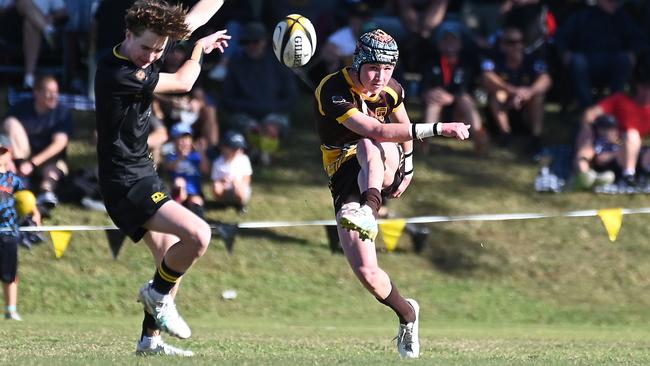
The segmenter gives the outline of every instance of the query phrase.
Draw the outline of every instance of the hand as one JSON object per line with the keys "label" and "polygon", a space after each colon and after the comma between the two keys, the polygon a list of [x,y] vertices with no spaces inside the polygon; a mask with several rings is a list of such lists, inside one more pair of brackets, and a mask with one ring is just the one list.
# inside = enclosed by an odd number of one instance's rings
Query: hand
{"label": "hand", "polygon": [[448,123],[442,123],[442,136],[449,137],[455,137],[459,140],[464,140],[468,138],[470,134],[469,131],[470,125],[458,122],[452,122]]}
{"label": "hand", "polygon": [[18,168],[19,170],[19,174],[23,176],[28,176],[33,172],[34,168],[34,166],[32,162],[28,160],[24,160],[26,161],[21,162]]}
{"label": "hand", "polygon": [[203,49],[205,54],[209,54],[215,48],[219,49],[222,54],[227,46],[228,48],[228,40],[231,39],[231,36],[226,34],[227,30],[221,30],[212,34],[200,39],[198,42],[202,43]]}
{"label": "hand", "polygon": [[394,198],[396,198],[400,197],[409,185],[413,177],[413,174],[409,174],[404,176],[402,181],[396,190],[390,195]]}

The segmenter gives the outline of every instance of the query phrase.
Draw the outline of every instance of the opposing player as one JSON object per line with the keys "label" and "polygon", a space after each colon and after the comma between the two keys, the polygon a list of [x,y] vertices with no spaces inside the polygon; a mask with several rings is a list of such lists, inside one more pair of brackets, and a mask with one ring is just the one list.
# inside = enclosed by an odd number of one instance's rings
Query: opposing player
{"label": "opposing player", "polygon": [[192,352],[167,345],[160,337],[160,329],[179,338],[190,338],[191,330],[177,312],[174,299],[180,278],[207,249],[212,235],[209,225],[186,208],[169,198],[169,194],[159,178],[147,145],[153,93],[189,92],[200,73],[202,56],[216,48],[223,52],[229,37],[223,29],[198,40],[194,45],[191,57],[173,74],[159,73],[159,62],[175,41],[186,39],[196,29],[207,22],[223,4],[223,0],[200,0],[188,13],[180,5],[170,5],[161,0],[138,0],[127,10],[125,39],[99,61],[95,81],[99,176],[101,191],[109,215],[118,228],[136,242],[144,238],[155,259],[157,268],[152,281],[144,285],[139,293],[139,301],[143,303],[145,311],[141,337],[136,349],[137,354],[160,354],[192,356]]}
{"label": "opposing player", "polygon": [[461,123],[443,123],[411,124],[404,105],[404,93],[402,87],[392,77],[399,53],[397,45],[393,38],[383,31],[378,29],[362,34],[357,43],[352,65],[325,77],[315,91],[317,127],[320,138],[324,168],[329,178],[329,185],[333,198],[338,226],[338,235],[347,259],[355,274],[368,291],[397,314],[399,321],[397,345],[400,356],[408,358],[419,358],[419,340],[418,336],[419,306],[415,300],[402,297],[388,275],[378,266],[374,241],[378,231],[376,217],[384,198],[400,196],[409,185],[413,176],[413,138],[421,139],[440,135],[464,140],[469,137],[469,125]]}

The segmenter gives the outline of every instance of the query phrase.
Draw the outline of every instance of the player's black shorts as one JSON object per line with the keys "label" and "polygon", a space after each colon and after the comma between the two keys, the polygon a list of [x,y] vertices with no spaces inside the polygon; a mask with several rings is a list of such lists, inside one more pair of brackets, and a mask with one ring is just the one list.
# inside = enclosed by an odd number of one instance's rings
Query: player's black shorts
{"label": "player's black shorts", "polygon": [[[355,156],[341,165],[329,181],[329,186],[332,196],[336,214],[345,203],[354,202],[359,202],[361,194],[359,188],[357,178],[361,168]],[[404,177],[403,164],[400,164],[400,168],[396,171],[393,183],[388,187],[385,188],[381,191],[383,200],[389,199],[391,195],[400,185]]]}
{"label": "player's black shorts", "polygon": [[101,191],[107,211],[112,220],[118,228],[135,242],[140,241],[147,231],[143,226],[158,210],[163,204],[170,200],[170,193],[158,176],[152,176],[144,178],[129,186],[123,186],[116,183],[105,183],[101,184]]}
{"label": "player's black shorts", "polygon": [[15,281],[17,272],[18,262],[18,237],[11,235],[0,235],[0,280],[4,283],[11,283]]}

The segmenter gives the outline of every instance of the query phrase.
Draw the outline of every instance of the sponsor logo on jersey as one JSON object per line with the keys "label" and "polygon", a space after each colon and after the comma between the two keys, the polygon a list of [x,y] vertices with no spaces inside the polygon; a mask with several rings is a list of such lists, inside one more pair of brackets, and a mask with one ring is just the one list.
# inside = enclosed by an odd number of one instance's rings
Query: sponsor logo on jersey
{"label": "sponsor logo on jersey", "polygon": [[347,101],[344,97],[340,96],[332,96],[332,102],[335,104],[340,104],[347,103]]}
{"label": "sponsor logo on jersey", "polygon": [[164,199],[166,197],[165,193],[161,192],[155,192],[155,193],[151,195],[151,198],[154,203],[157,203]]}
{"label": "sponsor logo on jersey", "polygon": [[135,76],[139,81],[143,81],[145,78],[145,74],[144,70],[140,69],[141,70],[136,71]]}

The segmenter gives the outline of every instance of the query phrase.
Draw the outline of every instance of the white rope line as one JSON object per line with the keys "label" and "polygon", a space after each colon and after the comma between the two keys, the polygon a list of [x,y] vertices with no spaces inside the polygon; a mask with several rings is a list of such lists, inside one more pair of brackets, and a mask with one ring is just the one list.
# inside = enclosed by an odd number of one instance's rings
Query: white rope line
{"label": "white rope line", "polygon": [[[500,214],[461,215],[453,216],[424,216],[408,218],[404,218],[405,222],[417,224],[468,221],[498,221],[521,220],[562,217],[589,217],[598,216],[599,210],[593,209],[591,210],[585,210],[569,211],[552,214],[553,213],[522,213]],[[246,222],[231,224],[243,229],[266,228],[294,227],[309,226],[329,226],[336,225],[335,220],[314,220],[312,221],[268,221]],[[20,227],[20,231],[28,232],[57,231],[94,231],[117,230],[116,226],[62,225],[60,226],[42,226]],[[629,209],[623,208],[622,215],[639,214],[646,214],[650,213],[650,208],[643,208]],[[377,221],[380,223],[395,220],[399,220],[399,218],[392,219],[381,219]],[[0,231],[10,231],[10,228],[0,228]],[[216,229],[217,227],[212,225],[211,228]]]}

